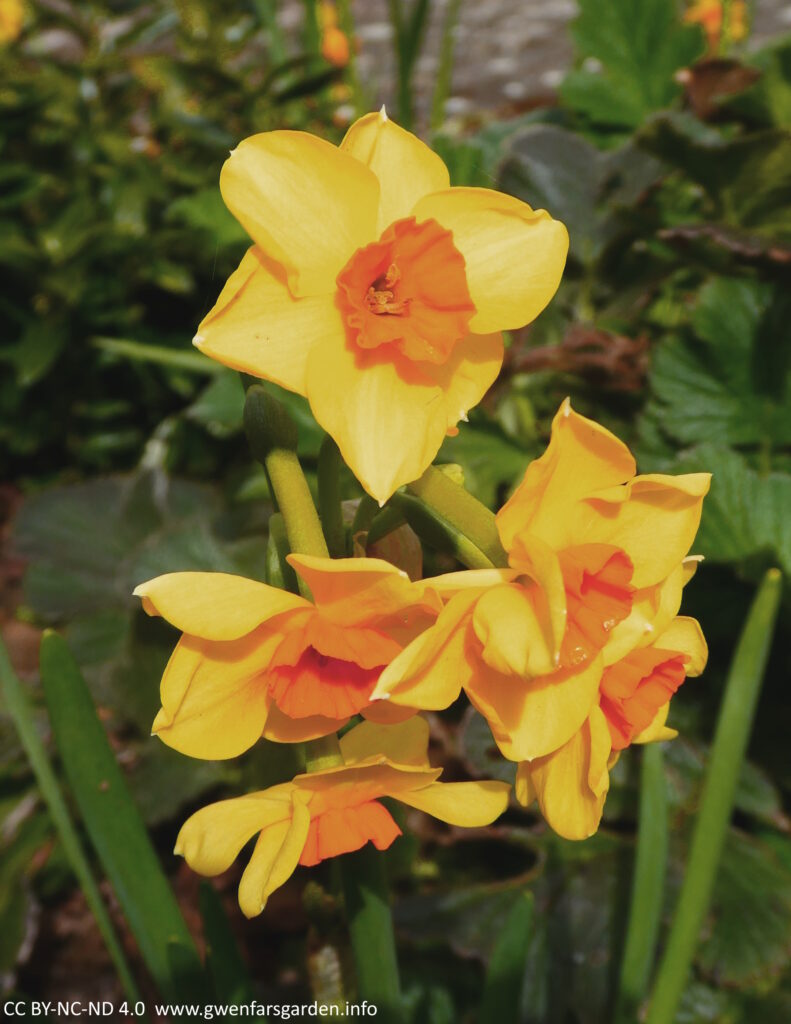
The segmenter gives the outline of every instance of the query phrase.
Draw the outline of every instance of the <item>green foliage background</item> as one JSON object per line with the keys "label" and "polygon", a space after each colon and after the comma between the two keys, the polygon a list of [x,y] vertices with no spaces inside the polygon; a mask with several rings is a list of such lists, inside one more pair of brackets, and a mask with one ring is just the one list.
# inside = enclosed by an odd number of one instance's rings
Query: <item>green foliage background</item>
{"label": "green foliage background", "polygon": [[[222,206],[216,180],[228,149],[243,136],[276,127],[304,128],[338,140],[332,87],[341,74],[318,57],[309,33],[286,52],[265,1],[234,6],[157,0],[148,5],[83,3],[29,11],[24,36],[0,52],[0,303],[5,327],[0,352],[0,454],[3,478],[23,494],[10,544],[26,565],[23,592],[8,610],[21,623],[61,629],[84,673],[166,870],[176,873],[170,850],[180,820],[209,796],[270,784],[294,772],[294,752],[257,751],[236,763],[191,762],[149,738],[160,675],[174,639],[167,625],[143,617],[130,595],[135,584],[160,572],[194,567],[262,576],[270,496],[242,438],[242,382],[189,349],[191,335],[245,249],[245,235]],[[564,395],[633,445],[642,472],[713,471],[714,479],[695,549],[707,559],[688,590],[686,612],[700,617],[711,646],[711,666],[674,701],[672,722],[682,733],[665,751],[673,830],[667,912],[677,891],[726,667],[755,584],[767,566],[791,567],[791,40],[739,57],[751,71],[702,115],[676,74],[702,55],[702,38],[666,0],[582,0],[573,33],[579,59],[560,89],[558,106],[433,139],[458,184],[492,184],[550,211],[570,228],[572,253],[559,295],[531,329],[512,336],[503,374],[470,423],[444,446],[439,460],[461,464],[468,488],[494,508],[545,443],[551,416]],[[512,812],[499,827],[453,845],[437,830],[401,839],[388,854],[412,1021],[434,1024],[474,1018],[487,961],[519,891],[533,894],[521,1020],[530,1024],[607,1022],[623,934],[636,811],[637,761],[630,751],[617,765],[600,835],[585,844],[565,843],[546,831],[533,812]],[[711,913],[678,1022],[780,1022],[791,1018],[791,842],[786,810],[791,789],[788,592]],[[41,914],[53,913],[74,884],[7,717],[1,717],[0,975],[24,995],[43,979],[30,966]],[[318,870],[320,889],[300,902],[300,875],[257,924],[232,923],[261,986],[300,997],[320,985],[287,923],[296,913],[314,948],[325,942],[345,955],[331,877]],[[439,755],[457,777],[502,773],[483,720],[459,707],[437,740]],[[300,454],[312,481],[322,435],[302,399],[283,395],[300,425]],[[444,552],[429,552],[426,572],[448,565]],[[348,477],[346,498],[360,497]]]}

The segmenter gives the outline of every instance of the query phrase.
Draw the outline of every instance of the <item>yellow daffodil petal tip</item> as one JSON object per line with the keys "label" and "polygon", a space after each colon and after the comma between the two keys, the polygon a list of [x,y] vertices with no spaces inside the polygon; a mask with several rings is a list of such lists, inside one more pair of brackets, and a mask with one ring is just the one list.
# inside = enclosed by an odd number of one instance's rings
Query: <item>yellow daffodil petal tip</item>
{"label": "yellow daffodil petal tip", "polygon": [[383,104],[379,112],[380,119],[383,123],[389,120],[386,110],[385,104]]}

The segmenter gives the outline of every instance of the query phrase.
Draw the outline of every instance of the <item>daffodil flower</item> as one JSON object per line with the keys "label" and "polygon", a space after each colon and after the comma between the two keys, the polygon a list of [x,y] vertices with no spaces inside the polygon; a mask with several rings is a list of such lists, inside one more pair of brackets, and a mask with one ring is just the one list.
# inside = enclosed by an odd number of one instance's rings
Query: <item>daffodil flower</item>
{"label": "daffodil flower", "polygon": [[312,591],[313,601],[243,577],[220,573],[183,572],[163,575],[136,588],[147,612],[162,616],[183,632],[160,682],[162,705],[152,729],[166,744],[191,757],[224,760],[241,754],[263,736],[281,742],[304,741],[333,733],[356,714],[391,721],[409,717],[413,710],[370,704],[370,695],[383,668],[422,630],[433,622],[441,607],[441,601],[427,585],[410,581],[406,573],[379,559],[332,559],[292,555],[287,558]]}
{"label": "daffodil flower", "polygon": [[448,171],[441,159],[413,135],[394,124],[383,112],[364,116],[352,126],[339,147],[303,132],[276,131],[255,135],[241,142],[223,166],[220,184],[225,203],[255,241],[199,327],[194,343],[201,351],[226,365],[275,382],[308,398],[315,418],[336,441],[346,462],[369,493],[383,504],[399,486],[420,477],[436,454],[444,438],[480,399],[497,376],[503,357],[501,331],[521,327],[535,318],[556,292],[565,262],[569,238],[563,224],[515,199],[484,188],[450,188]]}
{"label": "daffodil flower", "polygon": [[[561,748],[545,756],[520,763],[517,770],[516,797],[525,807],[537,800],[542,814],[553,829],[567,839],[584,839],[595,833],[599,826],[609,785],[609,772],[622,750],[632,743],[655,742],[673,738],[677,733],[666,726],[670,699],[687,677],[700,675],[707,661],[707,647],[698,623],[692,618],[677,616],[650,644],[640,646],[604,669],[599,688],[599,698],[582,725]],[[652,639],[650,634],[644,634],[642,640]]]}
{"label": "daffodil flower", "polygon": [[514,761],[530,761],[557,751],[577,733],[597,703],[603,670],[654,632],[657,615],[674,617],[680,604],[684,559],[697,531],[703,497],[709,486],[709,474],[635,476],[635,462],[627,447],[603,427],[575,413],[567,400],[554,418],[551,441],[545,453],[528,467],[525,477],[496,518],[500,539],[509,557],[510,568],[455,573],[429,581],[448,602],[437,622],[394,659],[379,679],[373,698],[424,709],[446,708],[464,688],[471,702],[487,719],[503,756]]}
{"label": "daffodil flower", "polygon": [[436,781],[442,770],[430,767],[427,751],[429,735],[427,723],[418,716],[398,725],[385,726],[364,722],[340,738],[342,765],[295,776],[293,781],[259,792],[209,805],[190,817],[179,832],[175,849],[197,873],[211,877],[227,870],[248,841],[257,834],[258,838],[239,885],[239,903],[244,914],[251,918],[263,910],[269,895],[289,878],[299,864],[307,866],[359,849],[371,841],[378,850],[387,849],[401,832],[380,798],[389,797],[453,825],[475,827],[491,823],[506,809],[510,785],[495,781],[443,783]]}

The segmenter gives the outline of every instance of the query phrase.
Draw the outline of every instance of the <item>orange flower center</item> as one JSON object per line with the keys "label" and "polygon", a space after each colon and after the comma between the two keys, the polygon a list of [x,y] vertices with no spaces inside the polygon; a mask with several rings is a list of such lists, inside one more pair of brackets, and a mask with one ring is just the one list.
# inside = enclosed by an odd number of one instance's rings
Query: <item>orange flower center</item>
{"label": "orange flower center", "polygon": [[412,217],[394,222],[376,242],[357,250],[337,277],[337,301],[343,315],[349,342],[361,350],[396,351],[412,362],[446,363],[455,345],[468,333],[469,322],[476,310],[468,291],[464,258],[454,245],[452,234],[432,219],[419,223]]}
{"label": "orange flower center", "polygon": [[630,584],[633,568],[631,561],[622,550],[606,544],[586,544],[565,549],[559,556],[565,586],[568,615],[560,659],[562,667],[578,665],[595,656],[606,644],[610,631],[631,613],[633,589]]}
{"label": "orange flower center", "polygon": [[305,866],[313,866],[323,860],[360,849],[369,841],[380,851],[388,848],[401,832],[387,809],[374,799],[352,807],[330,808],[311,820],[307,838],[299,863]]}
{"label": "orange flower center", "polygon": [[635,651],[606,670],[603,675],[600,687],[600,706],[607,720],[614,750],[624,749],[650,724],[659,709],[667,703],[685,680],[687,656],[676,652],[652,648]]}
{"label": "orange flower center", "polygon": [[[279,709],[289,717],[297,719],[320,715],[335,719],[342,719],[356,714],[369,703],[370,695],[384,667],[364,668],[353,662],[323,654],[311,646],[302,649],[294,665],[284,662],[273,665],[267,675],[270,692]],[[288,658],[288,653],[279,649],[276,656]]]}

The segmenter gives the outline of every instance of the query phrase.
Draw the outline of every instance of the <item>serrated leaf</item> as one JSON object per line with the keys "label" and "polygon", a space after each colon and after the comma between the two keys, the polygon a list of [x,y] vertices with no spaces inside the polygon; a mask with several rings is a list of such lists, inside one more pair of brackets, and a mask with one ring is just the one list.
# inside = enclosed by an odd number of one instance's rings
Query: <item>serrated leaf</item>
{"label": "serrated leaf", "polygon": [[791,872],[781,864],[771,849],[759,841],[733,830],[729,835],[718,870],[711,905],[711,931],[697,952],[696,961],[699,968],[718,983],[728,986],[751,987],[780,973],[786,967],[791,946]]}
{"label": "serrated leaf", "polygon": [[580,13],[571,30],[581,56],[593,58],[602,64],[601,72],[573,71],[560,88],[562,99],[600,124],[632,128],[640,124],[647,114],[670,104],[681,90],[674,77],[677,70],[692,63],[703,52],[703,38],[699,30],[682,24],[678,5],[668,0],[615,0],[603,5],[596,0],[578,0]]}
{"label": "serrated leaf", "polygon": [[[788,369],[774,354],[774,348],[785,349],[787,326],[775,324],[772,288],[757,282],[719,278],[710,281],[701,291],[691,321],[697,340],[673,337],[661,343],[654,351],[650,380],[651,391],[658,406],[650,414],[660,422],[661,429],[683,445],[712,442],[730,445],[781,446],[791,442],[791,420],[785,399],[790,387]],[[761,367],[770,360],[778,364],[773,379],[766,381]]]}

